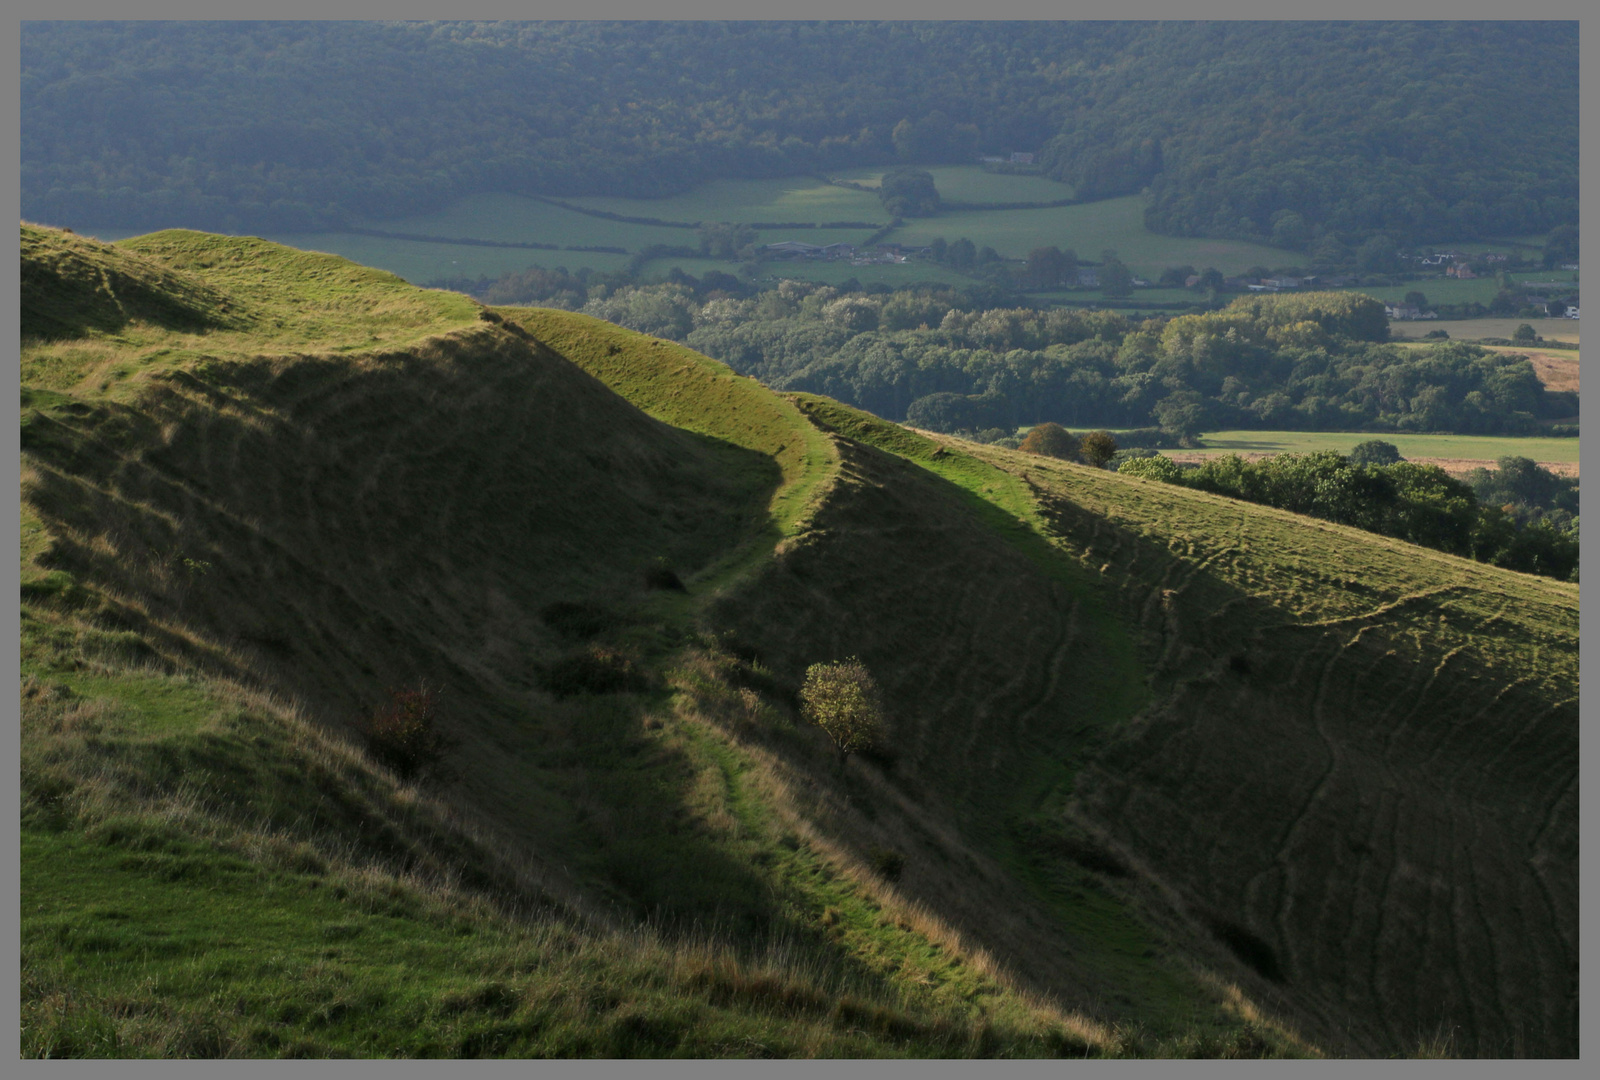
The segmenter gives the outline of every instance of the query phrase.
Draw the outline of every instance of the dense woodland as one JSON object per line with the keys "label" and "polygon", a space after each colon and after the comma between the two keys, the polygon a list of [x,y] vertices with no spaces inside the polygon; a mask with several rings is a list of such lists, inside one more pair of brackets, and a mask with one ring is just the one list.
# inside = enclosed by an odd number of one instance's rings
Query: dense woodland
{"label": "dense woodland", "polygon": [[979,154],[1036,153],[1043,169],[1087,199],[1149,190],[1148,226],[1162,233],[1264,239],[1327,263],[1380,235],[1397,243],[1539,233],[1577,221],[1577,22],[860,23],[28,22],[21,38],[22,215],[40,221],[140,228],[177,225],[229,231],[314,229],[426,211],[473,192],[669,194],[713,177],[772,177],[854,166],[965,162]]}
{"label": "dense woodland", "polygon": [[776,388],[820,393],[929,430],[973,433],[1052,421],[1074,427],[1161,428],[1171,446],[1221,428],[1527,433],[1578,412],[1577,395],[1546,391],[1526,358],[1449,340],[1422,347],[1390,343],[1382,303],[1357,293],[1287,293],[1244,296],[1218,311],[1135,321],[1113,311],[1026,308],[992,288],[849,291],[792,280],[755,293],[728,274],[709,282],[684,274],[655,285],[622,284],[594,275],[532,269],[474,290],[491,303],[547,305],[578,309],[630,328],[682,341]]}

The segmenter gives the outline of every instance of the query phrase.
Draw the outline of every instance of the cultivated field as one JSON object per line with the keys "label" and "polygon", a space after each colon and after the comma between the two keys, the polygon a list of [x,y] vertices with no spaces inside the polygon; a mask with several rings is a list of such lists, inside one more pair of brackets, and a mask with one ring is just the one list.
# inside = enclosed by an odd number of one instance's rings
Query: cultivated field
{"label": "cultivated field", "polygon": [[1346,454],[1358,443],[1376,438],[1394,444],[1405,459],[1436,464],[1453,473],[1463,473],[1479,466],[1491,468],[1502,455],[1528,457],[1563,475],[1577,475],[1579,464],[1579,440],[1575,438],[1539,438],[1421,434],[1228,431],[1208,434],[1202,438],[1203,449],[1191,451],[1170,450],[1162,452],[1177,461],[1193,461],[1235,453],[1252,460],[1280,453],[1304,453],[1319,450],[1335,450]]}
{"label": "cultivated field", "polygon": [[1497,338],[1510,339],[1518,326],[1525,324],[1532,326],[1536,333],[1550,342],[1569,342],[1575,346],[1579,344],[1580,320],[1557,319],[1485,318],[1469,320],[1410,320],[1390,322],[1390,334],[1396,339],[1421,338],[1431,330],[1445,330],[1453,340],[1470,340],[1481,338]]}
{"label": "cultivated field", "polygon": [[[1567,351],[1535,351],[1525,353],[1541,382],[1549,391],[1560,391],[1580,392],[1580,359],[1577,350]],[[1517,350],[1496,347],[1495,351],[1512,352]]]}

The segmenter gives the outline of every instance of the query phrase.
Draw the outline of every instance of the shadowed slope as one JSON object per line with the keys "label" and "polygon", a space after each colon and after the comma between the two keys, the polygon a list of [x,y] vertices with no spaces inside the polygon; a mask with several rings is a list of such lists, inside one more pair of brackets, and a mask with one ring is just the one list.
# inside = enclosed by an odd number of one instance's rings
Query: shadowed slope
{"label": "shadowed slope", "polygon": [[[896,549],[896,531],[914,532],[934,501],[924,496],[889,510],[891,465],[852,504],[886,503],[874,537],[825,573],[804,574],[801,555],[785,610],[767,610],[751,624],[809,632],[814,651],[868,651],[875,636],[884,642],[883,665],[910,667],[891,699],[914,718],[907,774],[928,781],[990,831],[989,851],[1005,851],[996,823],[1024,818],[1012,840],[1030,836],[1029,810],[1103,835],[1147,874],[1152,918],[1179,935],[1210,937],[1236,957],[1238,980],[1259,1000],[1277,1000],[1330,1041],[1347,1034],[1364,1052],[1392,1053],[1442,1029],[1467,1053],[1493,1056],[1575,1054],[1577,587],[1475,564],[1362,532],[1197,493],[1176,492],[1092,469],[915,434],[824,399],[799,396],[803,407],[823,425],[921,464],[1050,535],[1054,551],[1087,575],[1055,574],[1080,614],[1104,605],[1112,617],[1062,659],[1026,635],[1050,625],[1040,610],[1052,593],[1019,571],[988,577],[981,558],[960,558],[961,578],[938,563],[951,541],[922,535]],[[1066,676],[1056,698],[1013,699],[998,730],[986,733],[985,674],[996,667],[1021,684]],[[1141,682],[1149,704],[1112,707],[1094,680]],[[1068,780],[1029,801],[1030,777],[1057,754]],[[906,582],[892,605],[863,601],[868,579]],[[1008,814],[981,794],[984,765],[997,773],[991,791],[1017,795]],[[975,595],[999,600],[1000,617],[962,605],[957,579]],[[1132,631],[1141,664],[1118,664],[1117,635]],[[817,536],[819,554],[846,545],[847,530]],[[941,665],[914,666],[944,639],[952,645]],[[919,620],[918,589],[948,625]],[[943,777],[928,777],[929,746],[948,758]],[[835,596],[833,617],[806,622],[825,594]],[[869,570],[879,558],[902,569],[898,577]],[[889,626],[904,617],[912,632],[897,640]]]}
{"label": "shadowed slope", "polygon": [[199,331],[239,324],[228,297],[193,276],[141,257],[57,230],[22,226],[22,263],[20,309],[22,339],[79,337],[90,330],[113,332],[138,319],[167,329]]}
{"label": "shadowed slope", "polygon": [[1152,707],[1082,776],[1078,807],[1183,894],[1196,917],[1330,1024],[1353,1025],[1375,1047],[1406,1045],[1432,1030],[1453,1030],[1463,1053],[1489,1057],[1576,1054],[1577,587],[1487,567],[1352,530],[1195,493],[1176,499],[1144,482],[983,450],[983,457],[1032,478],[1040,505],[1064,545],[1106,576],[1155,651]]}

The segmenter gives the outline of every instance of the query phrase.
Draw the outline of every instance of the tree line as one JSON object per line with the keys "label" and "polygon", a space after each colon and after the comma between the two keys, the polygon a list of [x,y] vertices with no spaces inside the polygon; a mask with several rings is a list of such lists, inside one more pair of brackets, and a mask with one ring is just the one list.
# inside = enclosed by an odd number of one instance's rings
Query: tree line
{"label": "tree line", "polygon": [[1159,430],[1168,446],[1192,443],[1206,430],[1361,430],[1520,434],[1545,430],[1544,422],[1577,414],[1577,395],[1545,390],[1526,357],[1446,340],[1423,345],[1389,343],[1383,303],[1354,292],[1251,294],[1217,311],[1135,320],[1113,311],[1020,307],[1005,292],[975,284],[971,289],[860,287],[850,290],[788,279],[763,290],[733,275],[712,271],[700,279],[676,270],[663,284],[639,285],[614,275],[532,269],[474,290],[486,302],[562,306],[687,344],[776,389],[822,393],[892,420],[943,432],[1009,431],[1049,421],[1077,427]]}

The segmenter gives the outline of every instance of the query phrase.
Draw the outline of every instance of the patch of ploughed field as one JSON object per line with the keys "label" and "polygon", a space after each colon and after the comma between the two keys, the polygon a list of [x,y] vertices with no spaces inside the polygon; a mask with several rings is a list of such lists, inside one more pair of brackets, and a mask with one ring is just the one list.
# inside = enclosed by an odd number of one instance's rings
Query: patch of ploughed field
{"label": "patch of ploughed field", "polygon": [[[1417,457],[1406,459],[1421,464],[1437,465],[1452,476],[1463,477],[1473,469],[1480,467],[1493,470],[1496,466],[1496,461],[1488,459],[1426,457]],[[1199,464],[1210,458],[1227,456],[1235,451],[1181,451],[1167,454],[1174,461],[1181,464]],[[1574,477],[1579,476],[1579,463],[1540,461],[1539,465],[1557,475]],[[1239,456],[1252,463],[1276,456],[1273,452],[1241,452]]]}

